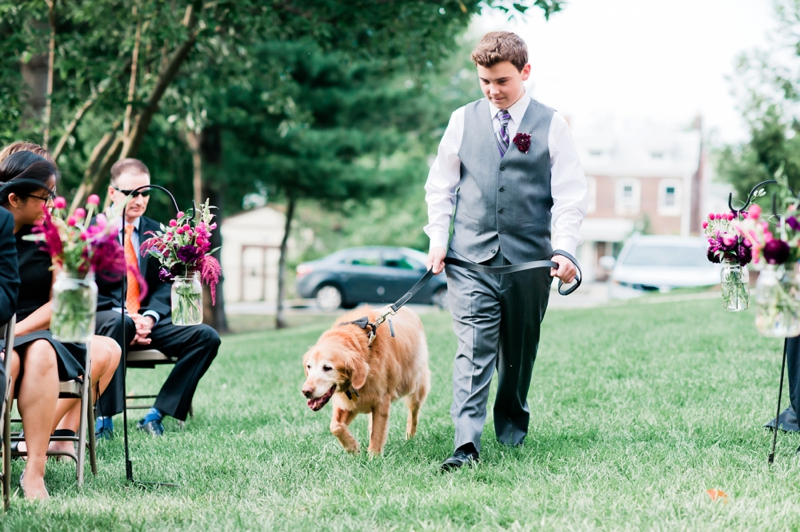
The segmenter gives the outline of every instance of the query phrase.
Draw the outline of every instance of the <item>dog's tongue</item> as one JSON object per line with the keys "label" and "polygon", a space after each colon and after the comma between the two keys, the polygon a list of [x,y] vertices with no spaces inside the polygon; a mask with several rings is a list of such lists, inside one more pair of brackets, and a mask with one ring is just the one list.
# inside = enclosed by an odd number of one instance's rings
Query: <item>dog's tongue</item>
{"label": "dog's tongue", "polygon": [[314,411],[317,411],[324,407],[325,405],[332,396],[336,388],[334,384],[327,393],[320,397],[316,398],[312,398],[307,401],[307,405]]}

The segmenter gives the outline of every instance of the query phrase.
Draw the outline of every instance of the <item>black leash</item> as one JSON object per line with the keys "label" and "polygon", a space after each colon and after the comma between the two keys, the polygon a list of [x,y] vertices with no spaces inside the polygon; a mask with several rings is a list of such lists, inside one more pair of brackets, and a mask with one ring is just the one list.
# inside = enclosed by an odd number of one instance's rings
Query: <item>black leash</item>
{"label": "black leash", "polygon": [[[444,260],[445,264],[456,266],[482,273],[498,275],[519,272],[539,268],[553,268],[557,269],[560,266],[555,262],[551,260],[541,260],[522,263],[499,266],[487,266],[466,261],[451,257],[446,257]],[[582,273],[577,260],[571,254],[558,250],[552,254],[563,256],[570,260],[575,266],[578,272],[574,280],[568,284],[566,290],[562,290],[564,282],[559,279],[558,291],[560,295],[566,296],[574,292],[581,285]]]}

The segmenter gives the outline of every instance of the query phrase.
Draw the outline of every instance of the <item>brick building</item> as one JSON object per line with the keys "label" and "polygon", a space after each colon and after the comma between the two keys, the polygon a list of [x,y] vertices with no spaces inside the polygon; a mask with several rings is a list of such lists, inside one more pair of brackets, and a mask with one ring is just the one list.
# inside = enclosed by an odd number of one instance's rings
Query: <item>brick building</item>
{"label": "brick building", "polygon": [[705,159],[699,119],[695,128],[687,131],[680,131],[649,128],[622,131],[576,130],[574,135],[580,158],[589,186],[589,209],[581,231],[584,241],[578,252],[586,280],[602,280],[606,273],[598,268],[599,258],[605,255],[616,255],[624,242],[634,231],[651,234],[680,235],[698,234],[700,228]]}

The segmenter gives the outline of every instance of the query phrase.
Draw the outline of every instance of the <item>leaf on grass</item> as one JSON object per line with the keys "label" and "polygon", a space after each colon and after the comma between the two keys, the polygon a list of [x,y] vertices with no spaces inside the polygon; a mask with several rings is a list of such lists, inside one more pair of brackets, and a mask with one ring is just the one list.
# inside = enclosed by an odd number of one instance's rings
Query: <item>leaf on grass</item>
{"label": "leaf on grass", "polygon": [[729,498],[727,494],[721,490],[717,489],[708,489],[707,492],[713,502],[719,500],[726,504],[729,502]]}

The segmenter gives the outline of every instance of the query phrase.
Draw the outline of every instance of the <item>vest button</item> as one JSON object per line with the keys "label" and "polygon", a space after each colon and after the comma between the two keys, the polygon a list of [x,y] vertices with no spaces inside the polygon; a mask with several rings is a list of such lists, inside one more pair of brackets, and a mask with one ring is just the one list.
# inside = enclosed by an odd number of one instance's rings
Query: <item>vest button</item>
{"label": "vest button", "polygon": [[499,214],[502,214],[504,211],[503,207],[502,209],[501,207],[498,211]]}
{"label": "vest button", "polygon": [[504,171],[505,170],[505,166],[500,166],[500,171]]}
{"label": "vest button", "polygon": [[493,249],[489,251],[493,254],[496,254],[496,250],[494,249]]}
{"label": "vest button", "polygon": [[502,185],[499,189],[500,192],[504,192],[505,191],[505,187],[502,187]]}

